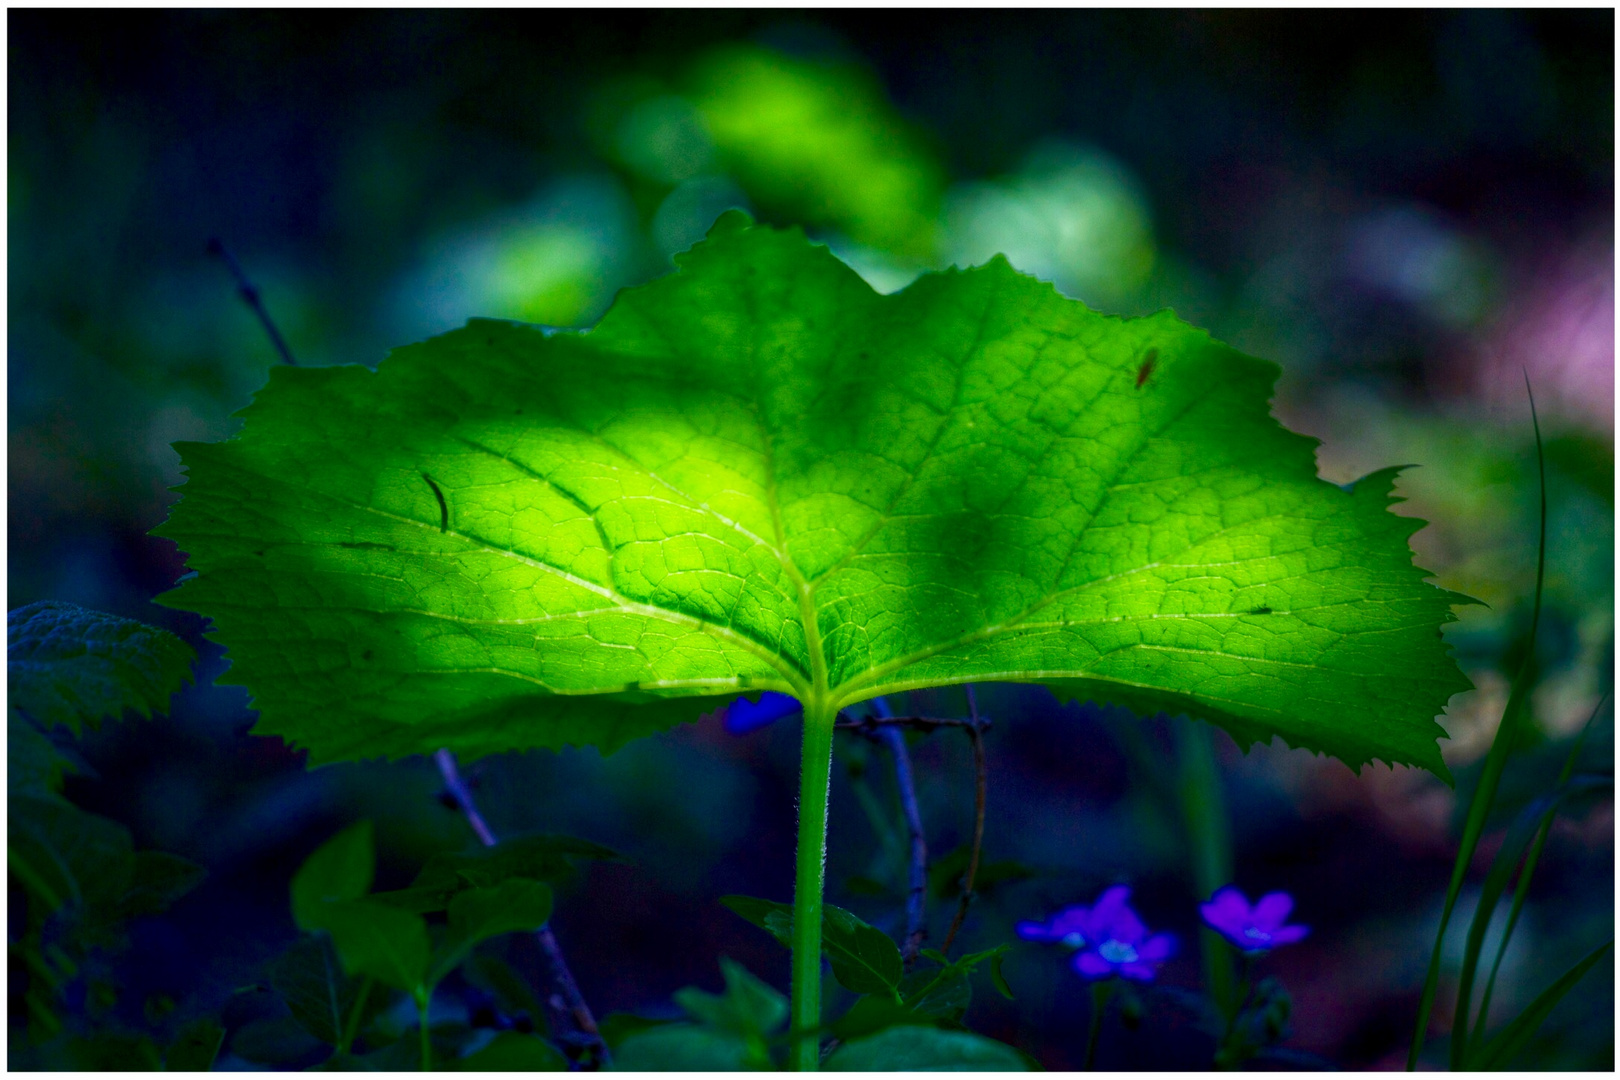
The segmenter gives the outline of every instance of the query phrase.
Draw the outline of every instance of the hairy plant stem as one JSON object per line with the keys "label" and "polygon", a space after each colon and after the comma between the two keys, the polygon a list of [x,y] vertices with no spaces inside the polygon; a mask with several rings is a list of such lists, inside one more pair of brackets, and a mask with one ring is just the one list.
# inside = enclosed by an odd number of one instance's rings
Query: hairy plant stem
{"label": "hairy plant stem", "polygon": [[819,1040],[821,987],[823,898],[829,788],[836,707],[819,693],[805,703],[792,938],[791,985],[791,1024],[796,1037],[789,1064],[797,1071],[816,1071],[819,1066]]}
{"label": "hairy plant stem", "polygon": [[[548,924],[535,932],[543,960],[541,1003],[546,1010],[549,1026],[567,1050],[582,1049],[590,1055],[592,1067],[600,1069],[610,1064],[610,1053],[601,1036],[593,1016],[566,963],[560,945]],[[442,748],[433,755],[446,787],[482,844],[493,847],[498,841],[478,809],[469,789],[460,774],[454,754],[446,748]]]}

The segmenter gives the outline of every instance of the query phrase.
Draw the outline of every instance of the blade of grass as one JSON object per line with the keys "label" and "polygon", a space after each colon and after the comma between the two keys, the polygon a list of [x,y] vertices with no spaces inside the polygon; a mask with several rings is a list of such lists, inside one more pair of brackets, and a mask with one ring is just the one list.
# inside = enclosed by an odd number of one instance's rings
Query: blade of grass
{"label": "blade of grass", "polygon": [[[1526,378],[1536,446],[1540,494],[1537,567],[1531,623],[1526,654],[1516,675],[1500,723],[1488,753],[1468,811],[1421,996],[1419,1010],[1407,1061],[1407,1071],[1414,1071],[1423,1045],[1439,981],[1442,946],[1455,904],[1485,826],[1506,762],[1518,740],[1520,718],[1533,681],[1535,649],[1542,603],[1545,568],[1547,507],[1544,451],[1532,391]],[[1466,1027],[1467,1015],[1459,1010],[1458,1019]]]}
{"label": "blade of grass", "polygon": [[[1508,920],[1495,954],[1479,1008],[1476,1014],[1469,1046],[1469,1057],[1476,1055],[1483,1040],[1496,980],[1502,961],[1523,909],[1530,881],[1538,863],[1555,815],[1554,809],[1549,809],[1542,814],[1538,832],[1516,883]],[[1592,726],[1608,700],[1610,691],[1606,691],[1576,737],[1563,765],[1556,784],[1561,785],[1569,780]]]}
{"label": "blade of grass", "polygon": [[1460,978],[1450,1054],[1451,1069],[1458,1072],[1466,1067],[1468,1039],[1468,1011],[1471,1005],[1473,984],[1488,927],[1495,909],[1522,855],[1536,833],[1542,817],[1553,813],[1570,798],[1600,788],[1613,786],[1613,777],[1588,775],[1573,778],[1533,802],[1516,817],[1488,873],[1468,933]]}
{"label": "blade of grass", "polygon": [[1581,960],[1549,987],[1516,1018],[1487,1043],[1470,1067],[1481,1071],[1502,1069],[1522,1049],[1558,1003],[1613,946],[1613,939]]}

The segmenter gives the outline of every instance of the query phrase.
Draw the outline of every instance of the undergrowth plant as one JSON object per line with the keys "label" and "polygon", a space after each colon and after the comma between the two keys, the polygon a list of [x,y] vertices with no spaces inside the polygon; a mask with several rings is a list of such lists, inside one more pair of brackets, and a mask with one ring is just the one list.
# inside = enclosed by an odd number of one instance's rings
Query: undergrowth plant
{"label": "undergrowth plant", "polygon": [[309,748],[312,763],[451,751],[464,757],[573,743],[610,750],[749,694],[787,693],[804,706],[798,853],[791,921],[793,1067],[818,1066],[825,909],[822,901],[828,783],[836,718],[857,703],[917,688],[990,681],[1046,683],[1059,695],[1193,715],[1224,727],[1243,745],[1274,737],[1360,765],[1375,759],[1420,765],[1445,777],[1434,716],[1467,685],[1438,633],[1462,597],[1427,584],[1405,541],[1421,522],[1389,514],[1394,468],[1342,488],[1317,478],[1310,440],[1282,429],[1267,411],[1277,367],[1232,350],[1165,313],[1131,321],[1101,315],[995,260],[983,268],[928,275],[896,295],[880,296],[825,249],[728,213],[671,276],[623,294],[596,328],[575,334],[488,320],[396,352],[377,368],[276,369],[229,441],[179,444],[189,481],[162,534],[181,546],[197,574],[163,601],[210,617],[260,715],[258,730]]}
{"label": "undergrowth plant", "polygon": [[[895,295],[879,295],[825,249],[729,212],[666,278],[623,293],[597,327],[577,333],[487,319],[396,352],[376,368],[277,368],[228,441],[178,444],[189,478],[166,525],[195,572],[161,602],[209,617],[267,733],[309,750],[309,764],[432,755],[480,847],[431,859],[407,889],[375,892],[371,825],[362,821],[331,839],[296,874],[289,897],[301,938],[269,968],[292,1025],[305,1053],[326,1068],[1028,1069],[1022,1052],[962,1027],[975,971],[1012,996],[999,968],[1009,944],[953,958],[950,950],[975,887],[1018,870],[981,863],[985,763],[976,682],[1042,683],[1059,696],[1209,721],[1245,746],[1277,739],[1345,761],[1416,764],[1449,782],[1435,716],[1468,685],[1439,633],[1466,598],[1426,583],[1406,541],[1424,523],[1390,513],[1395,468],[1340,486],[1316,476],[1312,440],[1281,428],[1267,407],[1278,371],[1163,313],[1139,320],[1102,316],[997,260],[977,269],[929,274]],[[790,1000],[724,957],[725,993],[680,992],[678,1021],[590,1016],[548,927],[553,888],[582,860],[617,858],[600,845],[558,836],[495,837],[457,773],[457,759],[571,745],[613,749],[724,707],[737,730],[799,714],[803,725],[795,886],[792,898],[725,897],[724,904],[792,950]],[[1165,796],[1185,823],[1208,926],[1200,939],[1218,1065],[1235,1068],[1285,1037],[1290,1000],[1275,978],[1252,982],[1254,960],[1303,936],[1282,893],[1250,903],[1231,885],[1230,847],[1207,730],[1187,723]],[[19,791],[41,836],[51,828],[62,768],[46,732],[166,699],[191,659],[159,632],[142,696],[18,695],[18,625],[36,626],[40,612],[12,620],[12,865],[31,895],[24,952],[41,982],[29,1005],[48,1027],[62,961],[46,949],[50,918],[76,886],[17,828]],[[884,843],[907,854],[903,943],[822,898],[834,731],[866,736],[893,758],[906,827]],[[1122,885],[1018,933],[1064,950],[1094,990],[1088,1065],[1106,1007],[1139,1021],[1141,985],[1177,945],[1140,922]],[[1523,851],[1513,922],[1556,806],[1601,781],[1569,775],[1524,814],[1490,875],[1469,943],[1451,1059],[1457,1068],[1504,1064],[1602,949],[1488,1041],[1482,1033],[1503,940],[1474,1024],[1466,1010],[1487,921]],[[978,770],[974,841],[929,868],[902,728],[967,730]],[[434,993],[453,975],[489,995],[509,1021],[491,1042],[457,1041],[432,1025]],[[1445,911],[1454,904],[1521,715],[1529,676],[1520,675],[1471,811]],[[536,934],[556,992],[540,995],[477,944],[504,934]],[[963,687],[967,719],[893,716],[890,699],[945,685]],[[928,890],[949,885],[960,904],[942,949],[922,948]],[[166,872],[148,907],[195,884],[194,870],[135,852],[128,881]],[[198,1026],[155,1060],[211,1062],[224,1032]],[[823,1016],[822,964],[857,1000],[835,1020]],[[1412,1054],[1415,1063],[1439,976],[1432,965]]]}

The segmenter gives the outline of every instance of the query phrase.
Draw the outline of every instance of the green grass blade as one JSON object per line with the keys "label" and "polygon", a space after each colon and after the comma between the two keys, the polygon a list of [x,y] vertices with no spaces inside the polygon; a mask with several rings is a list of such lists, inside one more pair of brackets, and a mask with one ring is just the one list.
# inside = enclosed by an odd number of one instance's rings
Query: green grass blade
{"label": "green grass blade", "polygon": [[1490,1041],[1471,1064],[1471,1068],[1481,1070],[1495,1070],[1503,1068],[1522,1049],[1558,1003],[1613,946],[1612,939],[1580,961],[1546,990],[1529,1006]]}
{"label": "green grass blade", "polygon": [[[1418,1014],[1407,1062],[1407,1071],[1414,1071],[1421,1051],[1438,986],[1442,946],[1455,904],[1485,825],[1508,757],[1518,737],[1519,719],[1533,682],[1535,649],[1542,603],[1545,568],[1547,507],[1544,451],[1533,396],[1526,378],[1534,431],[1540,484],[1538,555],[1531,624],[1526,655],[1514,680],[1502,719],[1485,761],[1480,780],[1471,801],[1422,992]],[[1458,1021],[1466,1028],[1467,1015],[1459,1008]]]}
{"label": "green grass blade", "polygon": [[1450,1052],[1451,1067],[1454,1071],[1464,1069],[1469,1036],[1468,1011],[1471,1005],[1473,985],[1487,930],[1495,909],[1523,853],[1538,830],[1542,819],[1554,813],[1560,805],[1572,797],[1600,788],[1613,786],[1613,778],[1608,776],[1580,776],[1562,784],[1521,811],[1510,828],[1504,842],[1489,871],[1468,934],[1458,989],[1457,1005]]}
{"label": "green grass blade", "polygon": [[[1495,954],[1469,1042],[1469,1056],[1477,1054],[1483,1039],[1496,979],[1504,956],[1521,914],[1531,880],[1546,842],[1555,813],[1550,809],[1543,813],[1536,837],[1517,880],[1508,920]],[[1569,780],[1591,728],[1610,696],[1607,690],[1576,737],[1564,763],[1556,783],[1560,786]]]}

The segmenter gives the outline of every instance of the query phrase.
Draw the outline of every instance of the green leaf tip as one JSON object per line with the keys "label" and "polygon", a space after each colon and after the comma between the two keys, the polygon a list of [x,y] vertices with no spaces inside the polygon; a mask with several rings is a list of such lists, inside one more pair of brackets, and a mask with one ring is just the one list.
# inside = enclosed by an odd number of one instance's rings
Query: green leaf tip
{"label": "green leaf tip", "polygon": [[982,681],[1041,682],[1069,694],[1206,718],[1247,742],[1278,737],[1358,766],[1372,760],[1417,764],[1443,775],[1435,717],[1467,684],[1437,632],[1461,598],[1426,583],[1406,541],[1416,524],[1389,512],[1391,474],[1347,491],[1316,476],[1313,440],[1285,430],[1268,411],[1278,366],[1240,353],[1165,312],[1136,320],[1102,316],[1000,261],[923,276],[899,294],[879,295],[824,247],[727,213],[669,276],[622,293],[595,329],[560,333],[488,320],[395,352],[377,368],[275,369],[234,440],[181,448],[190,479],[161,534],[177,541],[198,573],[163,601],[208,615],[261,716],[258,730],[311,749],[311,763],[451,750],[463,756],[572,744],[609,750],[766,689],[840,706],[912,688]]}

